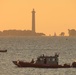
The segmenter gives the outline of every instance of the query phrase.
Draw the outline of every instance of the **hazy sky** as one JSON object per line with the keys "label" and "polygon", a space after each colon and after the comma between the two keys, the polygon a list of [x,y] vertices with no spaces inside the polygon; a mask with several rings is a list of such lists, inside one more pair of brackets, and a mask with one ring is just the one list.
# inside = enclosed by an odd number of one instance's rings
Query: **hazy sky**
{"label": "hazy sky", "polygon": [[50,34],[53,35],[55,31],[56,32],[58,36],[61,32],[65,32],[66,36],[68,33],[68,29],[76,29],[76,0],[0,0],[0,28],[1,32],[3,30],[11,29],[15,29],[19,30],[17,29],[26,30],[31,30],[32,22],[31,24],[32,20],[32,16],[31,12],[33,8],[35,9],[36,13],[36,32],[42,32],[48,35]]}

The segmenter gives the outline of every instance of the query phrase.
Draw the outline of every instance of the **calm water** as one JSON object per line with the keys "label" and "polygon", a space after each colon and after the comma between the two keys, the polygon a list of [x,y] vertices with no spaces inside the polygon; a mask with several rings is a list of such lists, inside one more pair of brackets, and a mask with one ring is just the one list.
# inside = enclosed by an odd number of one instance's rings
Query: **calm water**
{"label": "calm water", "polygon": [[0,75],[76,75],[76,68],[71,68],[67,69],[69,68],[63,69],[47,69],[39,68],[41,69],[37,68],[19,68],[15,66],[12,62],[14,60],[18,60],[31,61],[32,58],[36,59],[36,57],[43,54],[48,55],[54,55],[55,52],[58,52],[60,54],[59,59],[59,64],[70,63],[70,64],[74,61],[76,60],[76,37],[0,37],[0,49],[6,49],[9,51],[6,53],[0,53]]}

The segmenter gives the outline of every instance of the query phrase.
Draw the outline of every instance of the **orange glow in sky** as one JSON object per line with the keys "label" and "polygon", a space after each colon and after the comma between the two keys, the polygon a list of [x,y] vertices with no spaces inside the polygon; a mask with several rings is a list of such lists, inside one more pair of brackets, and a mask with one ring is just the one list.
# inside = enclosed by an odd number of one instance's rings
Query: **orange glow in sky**
{"label": "orange glow in sky", "polygon": [[31,30],[32,24],[32,14],[31,12],[33,8],[35,9],[36,13],[36,32],[42,32],[48,35],[50,34],[53,35],[55,31],[56,32],[58,36],[61,32],[65,32],[65,35],[68,35],[68,29],[76,29],[76,0],[0,0],[0,31],[4,30],[15,29],[20,30],[18,29],[23,30]]}

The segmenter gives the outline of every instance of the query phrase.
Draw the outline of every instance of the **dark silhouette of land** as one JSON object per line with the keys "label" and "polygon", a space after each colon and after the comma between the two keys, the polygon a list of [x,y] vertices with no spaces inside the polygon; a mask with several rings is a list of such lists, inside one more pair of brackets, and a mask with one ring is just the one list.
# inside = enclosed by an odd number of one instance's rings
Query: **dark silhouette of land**
{"label": "dark silhouette of land", "polygon": [[32,30],[8,30],[0,31],[0,36],[44,36],[46,34],[42,33],[37,33],[35,30],[35,10],[33,8],[32,13]]}
{"label": "dark silhouette of land", "polygon": [[34,33],[30,30],[3,30],[5,31],[0,31],[0,36],[44,36],[46,34],[42,33],[35,33],[37,32]]}

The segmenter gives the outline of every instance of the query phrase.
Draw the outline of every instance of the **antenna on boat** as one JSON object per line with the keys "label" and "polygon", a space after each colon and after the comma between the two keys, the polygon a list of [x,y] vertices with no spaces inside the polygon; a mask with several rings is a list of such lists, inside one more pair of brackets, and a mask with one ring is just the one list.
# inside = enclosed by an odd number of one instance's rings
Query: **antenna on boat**
{"label": "antenna on boat", "polygon": [[55,56],[58,57],[59,57],[59,53],[55,53]]}

